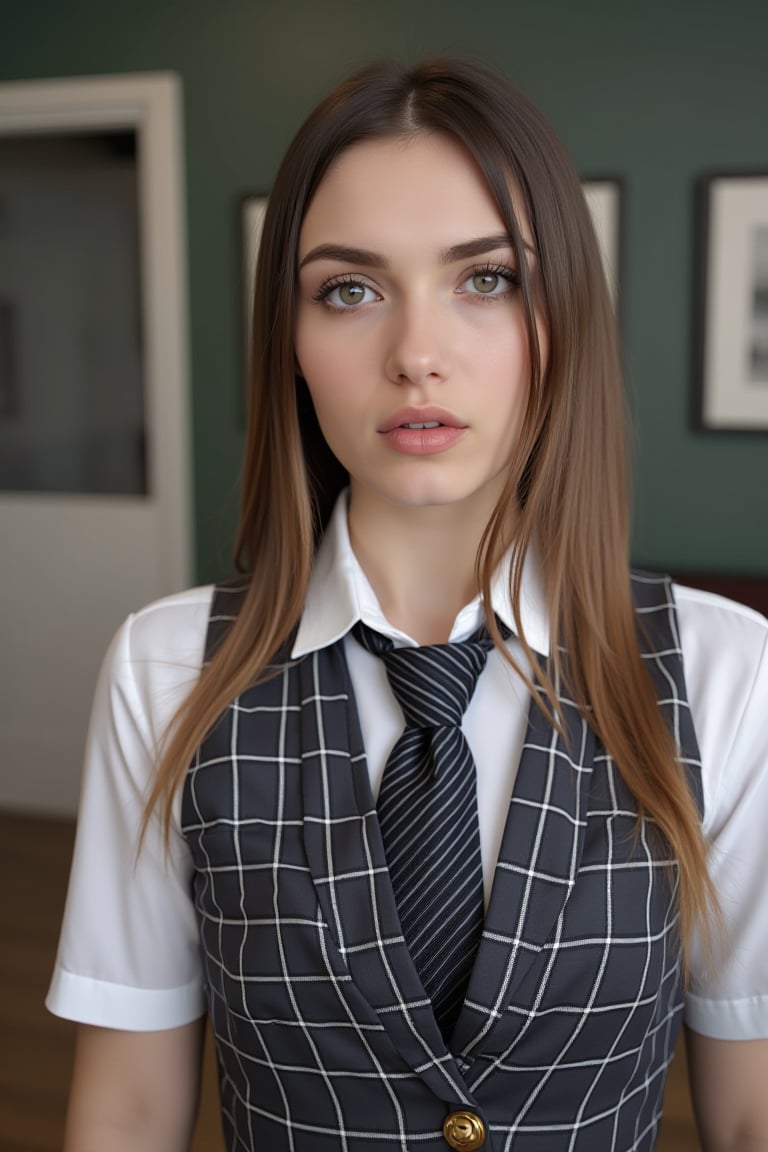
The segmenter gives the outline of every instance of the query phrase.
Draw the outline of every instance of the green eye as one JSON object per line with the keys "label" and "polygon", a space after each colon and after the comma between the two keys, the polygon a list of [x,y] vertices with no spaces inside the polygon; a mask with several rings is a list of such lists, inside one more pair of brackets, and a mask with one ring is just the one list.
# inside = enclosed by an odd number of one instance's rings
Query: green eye
{"label": "green eye", "polygon": [[472,278],[473,287],[478,293],[485,294],[491,294],[498,288],[500,280],[499,273],[484,272],[475,274]]}
{"label": "green eye", "polygon": [[353,305],[357,304],[362,300],[365,290],[362,285],[355,283],[345,283],[337,287],[338,296],[341,302],[346,305]]}
{"label": "green eye", "polygon": [[458,286],[458,291],[476,299],[482,297],[490,300],[503,299],[509,296],[520,284],[520,278],[515,270],[504,265],[484,264],[467,273],[465,280]]}

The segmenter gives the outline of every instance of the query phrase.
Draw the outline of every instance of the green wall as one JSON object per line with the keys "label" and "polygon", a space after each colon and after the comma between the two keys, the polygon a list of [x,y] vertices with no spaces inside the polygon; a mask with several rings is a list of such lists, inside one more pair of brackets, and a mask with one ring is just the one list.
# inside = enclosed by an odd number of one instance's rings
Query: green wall
{"label": "green wall", "polygon": [[643,4],[606,0],[379,0],[132,0],[0,0],[0,80],[172,69],[183,79],[186,128],[197,564],[199,578],[208,579],[227,569],[237,505],[238,461],[242,444],[239,271],[237,204],[243,192],[268,190],[280,157],[295,128],[326,89],[354,66],[383,55],[412,60],[437,51],[460,51],[481,56],[507,73],[541,105],[562,133],[582,174],[617,174],[625,181],[623,333],[637,431],[634,559],[648,566],[740,572],[768,572],[768,436],[696,433],[691,424],[694,184],[699,175],[715,170],[768,169],[768,4],[764,1],[647,0]]}

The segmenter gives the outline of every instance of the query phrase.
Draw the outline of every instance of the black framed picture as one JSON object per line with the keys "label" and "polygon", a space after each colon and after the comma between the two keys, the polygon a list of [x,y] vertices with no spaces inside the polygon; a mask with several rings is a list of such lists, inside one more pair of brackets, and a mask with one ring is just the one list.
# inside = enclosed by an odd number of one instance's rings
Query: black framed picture
{"label": "black framed picture", "polygon": [[697,211],[698,247],[696,269],[697,306],[694,331],[696,420],[699,427],[706,430],[768,432],[768,173],[709,175],[699,184]]}

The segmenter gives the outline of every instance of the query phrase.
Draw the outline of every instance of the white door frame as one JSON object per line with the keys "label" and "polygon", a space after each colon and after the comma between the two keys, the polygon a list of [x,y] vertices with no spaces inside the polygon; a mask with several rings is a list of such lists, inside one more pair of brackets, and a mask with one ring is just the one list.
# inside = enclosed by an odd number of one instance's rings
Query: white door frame
{"label": "white door frame", "polygon": [[[180,80],[169,73],[0,83],[0,134],[25,134],[119,129],[135,129],[138,145],[139,217],[146,436],[147,495],[142,497],[0,492],[0,551],[5,552],[12,538],[34,557],[37,543],[50,533],[55,546],[63,511],[73,525],[93,524],[93,529],[84,529],[82,567],[98,555],[99,535],[111,523],[136,524],[147,551],[145,574],[140,556],[125,567],[133,570],[133,593],[129,573],[110,611],[121,615],[113,620],[105,608],[90,639],[100,653],[79,666],[80,677],[93,675],[110,636],[126,612],[141,606],[132,597],[158,596],[189,586],[192,570],[192,551],[185,191]],[[71,812],[76,806],[84,724],[94,685],[92,678],[72,711],[78,748],[64,752],[55,777],[41,778],[19,761],[20,746],[3,747],[0,731],[0,806]],[[0,562],[0,619],[14,613],[13,589],[25,562],[23,557],[8,565]],[[6,665],[0,640],[0,722],[5,708],[1,700],[16,671]],[[73,645],[82,640],[83,620],[70,623]],[[51,645],[66,642],[65,621],[58,635],[51,637]],[[57,581],[56,554],[50,557],[50,580]],[[36,575],[43,597],[46,588]]]}

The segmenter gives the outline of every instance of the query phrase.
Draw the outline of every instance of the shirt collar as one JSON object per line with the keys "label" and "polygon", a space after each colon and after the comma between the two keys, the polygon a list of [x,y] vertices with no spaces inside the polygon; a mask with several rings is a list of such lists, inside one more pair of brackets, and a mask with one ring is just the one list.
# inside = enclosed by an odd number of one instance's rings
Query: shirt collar
{"label": "shirt collar", "polygon": [[[310,580],[306,602],[292,651],[294,659],[330,645],[345,636],[359,619],[398,644],[416,644],[413,639],[390,624],[383,613],[376,596],[351,547],[347,522],[347,491],[339,497],[316,555]],[[525,561],[521,586],[521,618],[526,638],[532,649],[542,657],[549,654],[549,624],[538,565],[530,551]],[[491,599],[494,612],[513,633],[517,632],[509,590],[510,558],[508,553],[497,569],[491,585]],[[458,613],[451,632],[450,641],[463,640],[479,627],[483,618],[481,598],[477,596]]]}

